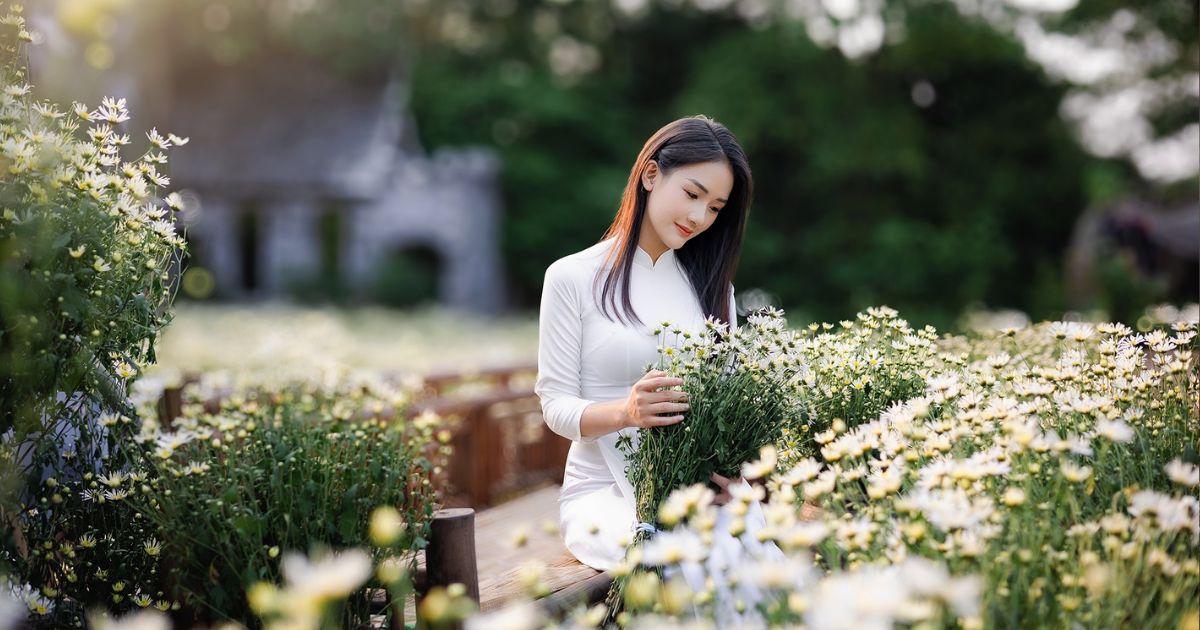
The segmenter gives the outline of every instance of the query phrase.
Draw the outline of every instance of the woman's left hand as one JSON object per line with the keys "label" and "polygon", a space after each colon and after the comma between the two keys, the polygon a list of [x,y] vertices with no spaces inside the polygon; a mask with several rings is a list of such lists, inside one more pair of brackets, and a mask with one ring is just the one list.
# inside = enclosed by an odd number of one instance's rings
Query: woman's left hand
{"label": "woman's left hand", "polygon": [[727,478],[717,474],[713,473],[710,479],[720,488],[720,492],[716,496],[713,503],[718,506],[726,504],[731,500],[731,496],[729,492],[729,485],[741,483],[742,479],[741,477],[734,479]]}

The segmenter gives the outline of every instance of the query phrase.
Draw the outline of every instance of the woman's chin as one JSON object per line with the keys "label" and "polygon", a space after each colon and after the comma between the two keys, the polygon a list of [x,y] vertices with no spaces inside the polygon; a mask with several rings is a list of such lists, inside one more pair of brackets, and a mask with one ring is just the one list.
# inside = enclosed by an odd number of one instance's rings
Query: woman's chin
{"label": "woman's chin", "polygon": [[685,245],[688,239],[684,238],[677,231],[662,239],[661,239],[664,245],[671,250],[676,250]]}

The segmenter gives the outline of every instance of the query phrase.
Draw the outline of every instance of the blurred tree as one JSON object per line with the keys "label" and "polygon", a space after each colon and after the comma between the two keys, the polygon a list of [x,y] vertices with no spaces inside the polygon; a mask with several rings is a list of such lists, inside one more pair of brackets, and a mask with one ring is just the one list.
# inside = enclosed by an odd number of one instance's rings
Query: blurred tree
{"label": "blurred tree", "polygon": [[[785,305],[799,306],[822,318],[840,317],[870,303],[887,303],[924,321],[941,322],[972,301],[1030,308],[1033,271],[1041,264],[1058,260],[1076,213],[1084,204],[1079,175],[1085,159],[1056,113],[1061,90],[1051,87],[1011,40],[963,20],[949,7],[932,5],[909,13],[906,38],[881,55],[856,63],[814,47],[799,30],[785,25],[729,38],[713,48],[698,65],[692,87],[680,97],[679,112],[703,108],[736,129],[750,151],[760,186],[755,219],[765,227],[756,236],[776,242],[767,248],[747,247],[743,277],[779,296]],[[772,269],[796,270],[792,275],[771,274]]]}
{"label": "blurred tree", "polygon": [[1034,269],[1057,262],[1076,212],[1085,204],[1080,172],[1086,160],[1056,112],[1062,92],[1027,61],[1019,45],[941,4],[909,12],[906,38],[883,54],[858,62],[814,45],[801,24],[779,21],[751,31],[729,16],[669,13],[617,24],[603,53],[605,68],[582,80],[562,82],[519,43],[506,48],[497,63],[481,64],[472,56],[444,49],[423,55],[414,75],[413,104],[426,143],[491,142],[502,152],[509,212],[505,242],[516,286],[524,287],[526,303],[534,303],[545,267],[557,257],[593,243],[612,216],[630,164],[643,139],[664,122],[681,115],[708,113],[733,128],[750,154],[759,190],[737,284],[768,289],[786,306],[824,319],[841,317],[869,303],[887,302],[923,321],[945,324],[970,301],[1030,307]]}

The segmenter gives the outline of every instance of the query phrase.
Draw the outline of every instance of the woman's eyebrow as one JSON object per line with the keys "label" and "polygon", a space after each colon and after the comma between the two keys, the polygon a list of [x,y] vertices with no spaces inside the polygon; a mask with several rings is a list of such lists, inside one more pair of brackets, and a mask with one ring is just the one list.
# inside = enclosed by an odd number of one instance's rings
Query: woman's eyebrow
{"label": "woman's eyebrow", "polygon": [[[707,188],[697,180],[693,178],[688,178],[690,181],[700,188],[704,193],[708,194],[709,192]],[[725,203],[728,201],[724,198],[719,198],[715,200]]]}

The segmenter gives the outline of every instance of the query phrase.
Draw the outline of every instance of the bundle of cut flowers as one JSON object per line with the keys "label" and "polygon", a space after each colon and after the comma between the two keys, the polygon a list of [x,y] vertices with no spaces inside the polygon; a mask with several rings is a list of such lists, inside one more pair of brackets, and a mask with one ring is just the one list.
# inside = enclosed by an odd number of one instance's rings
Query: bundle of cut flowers
{"label": "bundle of cut flowers", "polygon": [[[779,441],[780,430],[796,412],[801,399],[799,390],[804,384],[805,366],[798,356],[794,333],[788,328],[782,312],[773,308],[749,314],[745,323],[731,332],[727,326],[710,318],[700,331],[683,330],[666,321],[653,333],[660,336],[658,369],[683,380],[680,389],[689,395],[689,407],[684,422],[637,432],[636,439],[624,434],[617,443],[627,459],[626,475],[636,494],[636,517],[642,525],[634,541],[641,541],[659,525],[675,525],[679,517],[663,504],[673,489],[709,481],[713,473],[729,478],[738,477],[742,463],[757,456],[762,447]],[[609,593],[610,610],[616,611],[627,580],[617,579]]]}
{"label": "bundle of cut flowers", "polygon": [[661,337],[657,369],[684,380],[679,388],[689,395],[689,408],[684,421],[673,425],[638,431],[636,440],[624,435],[617,443],[628,461],[627,476],[637,495],[637,518],[652,525],[662,520],[658,510],[673,489],[709,480],[713,473],[729,478],[738,477],[742,463],[756,457],[761,447],[778,441],[781,427],[793,416],[799,403],[806,368],[798,355],[794,331],[789,330],[781,310],[767,309],[749,315],[745,324],[729,333],[727,326],[709,318],[701,331],[685,331],[666,322],[653,332]]}

